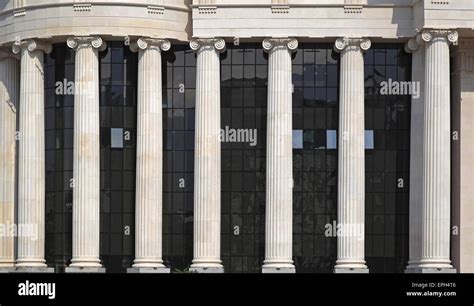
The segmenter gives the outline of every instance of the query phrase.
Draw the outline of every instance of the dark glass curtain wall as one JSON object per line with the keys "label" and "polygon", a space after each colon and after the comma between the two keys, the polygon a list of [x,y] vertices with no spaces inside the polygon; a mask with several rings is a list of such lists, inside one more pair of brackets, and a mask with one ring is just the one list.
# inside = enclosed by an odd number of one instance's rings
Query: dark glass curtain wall
{"label": "dark glass curtain wall", "polygon": [[293,60],[293,83],[294,87],[293,102],[293,162],[294,170],[293,213],[294,218],[293,235],[293,253],[297,272],[331,272],[335,264],[337,240],[335,236],[327,236],[326,225],[332,226],[336,219],[337,205],[337,140],[338,118],[338,92],[339,80],[338,71],[339,55],[333,51],[332,44],[300,44]]}
{"label": "dark glass curtain wall", "polygon": [[164,173],[163,190],[163,256],[165,263],[171,267],[172,272],[186,271],[191,263],[193,256],[193,220],[194,156],[194,139],[196,55],[187,45],[172,45],[171,50],[162,53],[163,89],[163,125],[164,131],[163,152],[163,169]]}
{"label": "dark glass curtain wall", "polygon": [[[225,52],[221,54],[221,106],[222,150],[222,204],[221,255],[226,272],[260,272],[264,257],[267,89],[267,55],[259,44],[228,44]],[[329,231],[337,223],[337,159],[339,68],[339,56],[329,43],[301,43],[293,57],[293,155],[294,177],[293,206],[293,253],[297,272],[332,272],[336,258],[337,237]],[[411,60],[401,44],[374,44],[365,56],[366,220],[366,260],[371,272],[403,272],[408,258],[408,215],[410,95],[383,95],[380,91],[382,81],[410,81]],[[101,233],[101,258],[108,272],[123,272],[134,263],[135,166],[136,150],[137,55],[121,42],[108,42],[108,48],[100,53]],[[163,86],[163,259],[173,272],[187,271],[193,257],[193,199],[196,54],[186,45],[173,45],[170,51],[162,52]],[[62,271],[71,259],[72,243],[72,207],[73,109],[74,95],[68,89],[74,80],[74,52],[64,44],[56,44],[51,54],[45,56],[46,176],[46,257],[48,265]],[[233,132],[248,137],[233,139],[228,136]]]}
{"label": "dark glass curtain wall", "polygon": [[403,273],[408,257],[408,217],[409,195],[409,153],[410,121],[410,103],[411,97],[407,95],[383,95],[380,90],[383,81],[411,81],[411,56],[405,52],[403,44],[375,44],[365,53],[365,112],[366,146],[366,206],[365,229],[366,233],[365,254],[368,267],[372,273],[391,272]]}
{"label": "dark glass curtain wall", "polygon": [[[222,189],[221,194],[222,208],[221,251],[225,272],[259,272],[264,259],[265,211],[265,175],[267,91],[267,55],[262,49],[260,44],[246,44],[239,47],[228,43],[227,50],[221,55],[221,128],[224,132],[224,136],[230,136],[222,138]],[[240,132],[247,132],[248,138],[242,137],[233,141],[229,134]]]}
{"label": "dark glass curtain wall", "polygon": [[[101,172],[100,227],[100,253],[101,259],[108,272],[125,272],[127,267],[131,266],[134,256],[134,228],[136,120],[136,98],[137,56],[129,51],[128,47],[119,42],[109,42],[106,50],[100,53],[100,168]],[[74,90],[74,52],[64,44],[55,44],[51,54],[45,56],[45,88],[46,98],[45,111],[46,145],[46,256],[47,264],[55,267],[62,272],[69,262],[72,254],[72,190],[73,164]]]}
{"label": "dark glass curtain wall", "polygon": [[134,241],[135,181],[136,147],[136,116],[137,60],[137,54],[130,51],[129,47],[120,42],[108,42],[106,51],[100,52],[100,131],[101,205],[100,218],[101,236],[100,255],[107,272],[126,272],[126,268],[131,267],[134,257]]}
{"label": "dark glass curtain wall", "polygon": [[46,212],[45,255],[48,266],[54,267],[61,272],[68,265],[72,255],[72,190],[71,186],[73,175],[73,138],[74,116],[74,96],[69,90],[74,81],[74,52],[64,44],[56,44],[49,55],[45,55],[44,67],[45,75],[45,144],[46,150],[45,154],[46,160]]}

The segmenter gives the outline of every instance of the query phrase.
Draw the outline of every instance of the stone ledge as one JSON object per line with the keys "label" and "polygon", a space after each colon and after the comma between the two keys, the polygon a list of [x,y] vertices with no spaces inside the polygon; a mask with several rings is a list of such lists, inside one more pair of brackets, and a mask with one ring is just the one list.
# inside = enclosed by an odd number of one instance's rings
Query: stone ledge
{"label": "stone ledge", "polygon": [[102,267],[66,267],[65,272],[68,273],[106,273],[106,269]]}
{"label": "stone ledge", "polygon": [[336,268],[338,267],[334,268],[334,273],[337,274],[356,274],[360,273],[361,274],[365,274],[369,273],[369,269],[367,268]]}
{"label": "stone ledge", "polygon": [[224,273],[224,268],[222,267],[192,267],[188,270],[192,273]]}
{"label": "stone ledge", "polygon": [[141,274],[148,273],[165,274],[169,274],[170,272],[170,268],[164,267],[139,267],[135,268],[133,267],[127,269],[127,273],[136,273]]}
{"label": "stone ledge", "polygon": [[408,273],[409,274],[413,273],[426,274],[448,274],[457,273],[456,269],[452,268],[423,268],[415,267],[417,268],[413,268],[405,269],[404,273]]}
{"label": "stone ledge", "polygon": [[55,271],[55,269],[50,267],[15,267],[13,271],[9,272],[12,273],[54,273]]}
{"label": "stone ledge", "polygon": [[15,271],[15,267],[0,267],[0,274],[7,273],[11,273]]}
{"label": "stone ledge", "polygon": [[262,269],[262,274],[295,274],[296,272],[295,267],[290,267],[267,267],[263,266]]}

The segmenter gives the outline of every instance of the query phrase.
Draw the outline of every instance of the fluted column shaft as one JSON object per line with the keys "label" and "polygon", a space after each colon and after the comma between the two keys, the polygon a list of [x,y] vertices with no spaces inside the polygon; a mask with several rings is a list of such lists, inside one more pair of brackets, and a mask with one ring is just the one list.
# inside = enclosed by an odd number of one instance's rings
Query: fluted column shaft
{"label": "fluted column shaft", "polygon": [[45,160],[44,97],[44,52],[49,53],[51,49],[51,45],[42,44],[33,40],[28,40],[14,45],[13,50],[16,54],[21,53],[19,134],[18,179],[18,254],[16,266],[21,268],[26,267],[45,268],[44,249],[45,221]]}
{"label": "fluted column shaft", "polygon": [[425,65],[425,85],[423,137],[423,151],[422,206],[422,255],[420,263],[421,268],[451,269],[450,252],[450,186],[451,182],[450,161],[450,144],[451,140],[450,121],[450,70],[449,43],[457,41],[458,35],[456,31],[438,30],[427,30],[422,32],[421,37],[426,44]]}
{"label": "fluted column shaft", "polygon": [[424,97],[424,77],[425,55],[425,47],[420,37],[411,39],[406,45],[405,49],[408,53],[412,53],[412,82],[418,82],[420,85],[420,96],[416,96],[412,95],[411,100],[410,159],[410,177],[409,200],[409,259],[407,268],[407,272],[418,267],[419,262],[421,258],[421,243],[422,225],[421,218],[422,184],[423,172],[422,174],[423,154],[423,133],[424,105],[423,101]]}
{"label": "fluted column shaft", "polygon": [[0,225],[5,229],[3,235],[0,235],[0,270],[3,269],[13,268],[15,263],[14,240],[14,233],[9,230],[15,223],[14,217],[15,215],[15,157],[16,111],[16,106],[18,105],[19,85],[19,65],[18,61],[9,50],[0,49]]}
{"label": "fluted column shaft", "polygon": [[360,272],[367,272],[364,257],[364,247],[365,237],[364,233],[365,211],[365,169],[364,86],[364,68],[363,51],[370,49],[370,40],[362,39],[338,38],[335,44],[335,49],[341,53],[340,70],[339,124],[338,179],[338,210],[337,215],[339,229],[337,239],[337,257],[335,272],[348,272],[352,270]]}
{"label": "fluted column shaft", "polygon": [[100,247],[100,163],[99,112],[99,70],[98,49],[104,47],[102,39],[98,37],[74,37],[67,40],[68,47],[75,49],[75,85],[74,108],[74,138],[73,161],[74,184],[73,195],[73,241],[71,267],[101,267],[99,255]]}
{"label": "fluted column shaft", "polygon": [[190,269],[200,272],[208,271],[219,272],[223,271],[220,258],[220,224],[221,204],[220,200],[221,186],[221,163],[220,140],[220,67],[219,52],[225,49],[225,42],[221,39],[195,39],[190,42],[191,49],[197,51],[196,84],[195,129],[194,216],[194,258]]}
{"label": "fluted column shaft", "polygon": [[291,52],[297,48],[298,44],[296,39],[285,38],[281,39],[264,39],[263,48],[269,53],[268,64],[268,97],[267,116],[266,191],[265,248],[265,258],[262,272],[282,272],[295,273],[292,257],[292,221],[293,217],[292,200],[293,183],[292,162],[292,73]]}
{"label": "fluted column shaft", "polygon": [[162,145],[163,130],[162,123],[162,81],[161,50],[170,50],[170,41],[164,40],[140,38],[137,43],[133,44],[132,51],[138,50],[138,75],[137,152],[136,197],[136,217],[135,254],[134,268],[164,268],[162,257],[162,167],[163,150]]}

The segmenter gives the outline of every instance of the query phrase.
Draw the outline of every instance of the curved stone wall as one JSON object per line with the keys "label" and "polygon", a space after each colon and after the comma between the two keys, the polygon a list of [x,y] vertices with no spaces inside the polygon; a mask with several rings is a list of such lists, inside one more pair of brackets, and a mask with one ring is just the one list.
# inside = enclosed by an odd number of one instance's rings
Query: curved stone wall
{"label": "curved stone wall", "polygon": [[190,37],[190,20],[189,5],[192,0],[127,0],[103,1],[91,0],[87,1],[55,0],[1,0],[0,5],[0,44],[9,44],[17,40],[23,40],[31,38],[46,38],[54,42],[64,41],[69,35],[86,36],[91,34],[111,37],[107,39],[121,40],[128,36],[135,37],[141,36],[167,38],[173,40],[187,41]]}

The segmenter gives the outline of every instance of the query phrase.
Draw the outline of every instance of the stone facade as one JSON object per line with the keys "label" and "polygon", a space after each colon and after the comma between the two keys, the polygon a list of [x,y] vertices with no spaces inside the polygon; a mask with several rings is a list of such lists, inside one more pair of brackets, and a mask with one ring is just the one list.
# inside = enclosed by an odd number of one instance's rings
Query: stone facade
{"label": "stone facade", "polygon": [[[407,272],[474,272],[474,193],[469,185],[474,169],[473,139],[474,3],[470,0],[320,0],[316,1],[302,0],[130,0],[126,1],[2,0],[0,7],[0,223],[34,224],[35,238],[19,234],[16,245],[12,237],[0,237],[0,270],[49,272],[44,259],[45,152],[44,143],[44,55],[51,51],[51,44],[64,42],[75,51],[75,63],[73,245],[73,259],[67,272],[104,272],[100,263],[99,224],[99,83],[98,51],[109,41],[122,41],[139,53],[138,76],[138,126],[136,216],[136,258],[131,272],[169,272],[162,262],[162,136],[161,85],[161,53],[174,44],[188,44],[197,53],[196,96],[194,205],[194,258],[190,269],[199,272],[223,272],[220,254],[221,198],[221,148],[219,139],[220,117],[220,53],[224,51],[226,42],[243,43],[263,43],[262,47],[268,54],[268,106],[265,253],[262,272],[295,272],[292,255],[292,193],[293,183],[291,126],[292,108],[291,60],[293,52],[301,42],[331,42],[340,54],[339,122],[338,223],[348,227],[347,234],[338,238],[338,254],[334,272],[369,272],[364,257],[364,240],[351,231],[351,225],[364,225],[364,53],[375,42],[406,43],[406,51],[412,53],[412,80],[421,83],[421,96],[412,99],[410,159],[410,245]],[[450,78],[450,57],[455,64]]]}

